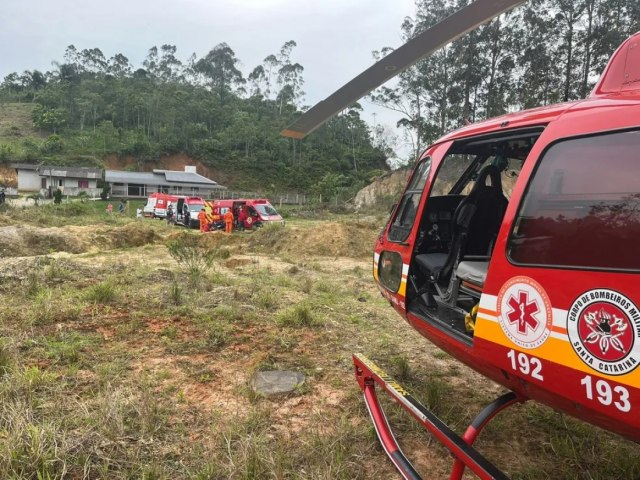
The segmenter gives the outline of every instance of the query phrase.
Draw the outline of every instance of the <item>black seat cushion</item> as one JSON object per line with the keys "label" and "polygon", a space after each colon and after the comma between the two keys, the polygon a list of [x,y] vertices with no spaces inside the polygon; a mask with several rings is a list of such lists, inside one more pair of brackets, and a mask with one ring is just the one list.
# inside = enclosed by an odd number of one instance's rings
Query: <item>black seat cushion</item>
{"label": "black seat cushion", "polygon": [[415,257],[415,260],[418,264],[421,270],[426,273],[433,274],[439,272],[445,264],[448,257],[448,253],[430,253],[426,254],[420,254]]}

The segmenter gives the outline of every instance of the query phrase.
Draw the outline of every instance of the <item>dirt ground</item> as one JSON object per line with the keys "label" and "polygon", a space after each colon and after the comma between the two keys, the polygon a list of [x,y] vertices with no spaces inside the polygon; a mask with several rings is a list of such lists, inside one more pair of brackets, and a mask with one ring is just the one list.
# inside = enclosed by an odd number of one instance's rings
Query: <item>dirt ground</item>
{"label": "dirt ground", "polygon": [[[380,296],[370,277],[371,248],[382,226],[352,218],[335,221],[304,223],[229,236],[218,232],[199,236],[200,249],[216,253],[213,265],[196,278],[171,256],[166,245],[180,240],[183,232],[150,221],[116,225],[100,224],[41,228],[0,219],[0,375],[0,475],[4,478],[91,478],[386,479],[398,477],[376,439],[352,372],[351,353],[362,352],[399,380],[459,433],[482,407],[503,390],[437,349],[408,326]],[[638,446],[539,406],[526,404],[501,414],[479,439],[478,449],[515,479],[555,479],[636,478],[640,471]],[[426,479],[445,479],[452,463],[449,454],[397,407],[384,400],[405,452]],[[302,389],[284,397],[262,398],[248,386],[255,371],[288,368],[306,374]]]}

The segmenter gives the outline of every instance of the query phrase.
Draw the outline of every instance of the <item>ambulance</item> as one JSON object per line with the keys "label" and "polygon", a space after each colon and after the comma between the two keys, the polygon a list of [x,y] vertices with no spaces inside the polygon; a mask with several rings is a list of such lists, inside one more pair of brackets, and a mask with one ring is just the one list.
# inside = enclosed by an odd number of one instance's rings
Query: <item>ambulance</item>
{"label": "ambulance", "polygon": [[161,193],[153,193],[149,195],[146,205],[143,208],[143,213],[145,217],[154,218],[166,218],[166,211],[169,204],[170,203],[174,205],[174,210],[177,201],[179,197],[178,196]]}
{"label": "ambulance", "polygon": [[178,225],[182,225],[188,228],[198,228],[199,224],[198,213],[204,208],[205,204],[204,200],[200,197],[196,197],[178,196],[176,201],[173,203],[174,207],[175,223]]}
{"label": "ambulance", "polygon": [[[239,228],[249,230],[260,227],[268,223],[276,223],[285,224],[284,220],[270,203],[267,199],[226,199],[222,200],[216,200],[207,202],[207,216],[210,221],[214,221],[220,218],[230,209],[233,211],[235,224],[234,228]],[[246,208],[246,216],[241,224],[238,223],[238,214],[242,208]]]}

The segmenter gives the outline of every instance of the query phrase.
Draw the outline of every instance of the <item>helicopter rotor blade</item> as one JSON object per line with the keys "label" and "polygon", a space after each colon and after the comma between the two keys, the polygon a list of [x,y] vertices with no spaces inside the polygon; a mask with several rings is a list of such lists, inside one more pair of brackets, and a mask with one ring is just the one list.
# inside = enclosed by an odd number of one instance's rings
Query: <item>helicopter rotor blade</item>
{"label": "helicopter rotor blade", "polygon": [[484,23],[527,0],[477,0],[423,32],[386,56],[346,84],[326,99],[321,101],[306,112],[292,124],[280,133],[284,136],[292,138],[303,138],[344,109],[371,91],[406,69],[421,59]]}

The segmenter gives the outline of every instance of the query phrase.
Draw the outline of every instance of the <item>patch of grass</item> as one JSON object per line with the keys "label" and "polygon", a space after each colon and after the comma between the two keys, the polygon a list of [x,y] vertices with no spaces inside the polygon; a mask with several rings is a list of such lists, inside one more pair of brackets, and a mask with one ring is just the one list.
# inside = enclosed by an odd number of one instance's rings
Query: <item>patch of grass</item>
{"label": "patch of grass", "polygon": [[304,277],[300,280],[299,287],[300,291],[307,294],[311,293],[313,286],[313,280],[309,277]]}
{"label": "patch of grass", "polygon": [[175,339],[177,335],[177,331],[176,327],[172,325],[168,325],[161,330],[160,335],[162,337],[164,337],[168,339]]}
{"label": "patch of grass", "polygon": [[278,313],[276,317],[276,323],[281,326],[294,327],[316,327],[322,325],[323,322],[313,313],[310,306],[305,303],[299,303],[296,305],[286,309]]}
{"label": "patch of grass", "polygon": [[339,286],[332,282],[326,280],[322,280],[315,283],[314,288],[319,292],[328,294],[333,295],[337,294],[340,290]]}
{"label": "patch of grass", "polygon": [[217,259],[224,260],[229,259],[231,256],[231,252],[228,248],[224,247],[218,247],[213,250],[213,257]]}
{"label": "patch of grass", "polygon": [[264,309],[269,310],[276,308],[278,304],[278,295],[276,291],[272,289],[261,289],[255,296],[255,302],[259,307]]}
{"label": "patch of grass", "polygon": [[299,337],[286,329],[282,329],[276,332],[272,332],[268,335],[267,340],[277,351],[282,352],[289,352],[293,350],[299,343]]}
{"label": "patch of grass", "polygon": [[229,323],[233,323],[242,322],[244,319],[243,311],[234,304],[217,305],[212,311],[212,315],[217,318],[225,321]]}
{"label": "patch of grass", "polygon": [[292,265],[288,270],[288,273],[292,275],[295,275],[299,273],[300,272],[300,268],[296,265]]}
{"label": "patch of grass", "polygon": [[395,355],[390,358],[390,363],[392,370],[393,376],[399,381],[406,381],[410,379],[411,375],[411,369],[407,358],[403,355],[399,354],[400,355]]}
{"label": "patch of grass", "polygon": [[129,362],[122,358],[115,358],[113,360],[97,364],[93,369],[98,376],[102,385],[113,382],[124,375],[129,367]]}
{"label": "patch of grass", "polygon": [[62,332],[52,337],[47,337],[44,341],[44,346],[47,357],[51,359],[56,363],[61,364],[74,364],[78,362],[80,358],[81,352],[84,348],[92,343],[93,339],[81,335],[75,332]]}
{"label": "patch of grass", "polygon": [[449,354],[441,350],[436,350],[436,351],[432,353],[432,356],[437,359],[442,360],[450,359],[451,358]]}
{"label": "patch of grass", "polygon": [[27,276],[25,280],[26,285],[26,290],[29,296],[36,296],[40,292],[41,286],[41,271],[36,268],[32,268],[27,272]]}
{"label": "patch of grass", "polygon": [[127,321],[117,324],[115,328],[117,338],[124,339],[129,337],[141,331],[144,327],[143,316],[140,314],[134,313]]}
{"label": "patch of grass", "polygon": [[233,328],[229,321],[223,318],[209,317],[200,322],[200,326],[204,332],[204,346],[208,349],[218,350],[228,344],[231,339],[233,331]]}
{"label": "patch of grass", "polygon": [[71,278],[71,271],[55,259],[52,259],[50,263],[44,268],[44,275],[48,282],[53,282],[63,280],[67,280]]}
{"label": "patch of grass", "polygon": [[167,248],[172,258],[186,271],[192,288],[199,288],[202,279],[207,271],[211,268],[216,257],[216,252],[203,244],[198,236],[185,232],[167,243]]}
{"label": "patch of grass", "polygon": [[215,285],[226,286],[231,286],[235,284],[233,278],[218,271],[214,271],[208,277],[211,284]]}
{"label": "patch of grass", "polygon": [[54,292],[50,289],[45,289],[43,290],[39,290],[34,301],[33,307],[31,311],[31,316],[34,324],[39,325],[50,324],[55,318],[57,310],[55,309]]}
{"label": "patch of grass", "polygon": [[180,283],[173,281],[169,288],[168,298],[173,305],[180,305],[182,302],[182,289],[179,284]]}
{"label": "patch of grass", "polygon": [[4,338],[0,338],[0,378],[12,370],[15,364],[15,353],[11,345],[11,340]]}
{"label": "patch of grass", "polygon": [[114,303],[118,297],[118,290],[114,284],[109,280],[106,280],[90,287],[85,291],[84,298],[87,301],[94,303],[107,304]]}
{"label": "patch of grass", "polygon": [[293,282],[291,278],[285,275],[277,275],[272,278],[271,284],[272,283],[278,286],[286,288],[289,288],[293,286]]}

